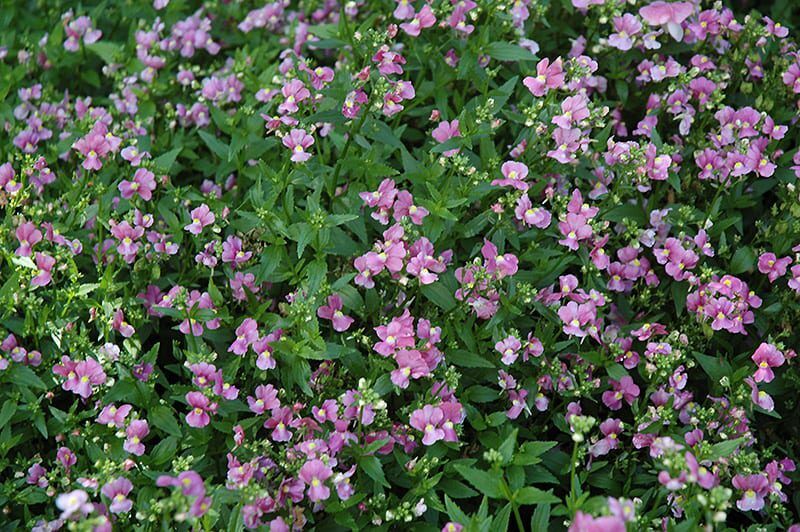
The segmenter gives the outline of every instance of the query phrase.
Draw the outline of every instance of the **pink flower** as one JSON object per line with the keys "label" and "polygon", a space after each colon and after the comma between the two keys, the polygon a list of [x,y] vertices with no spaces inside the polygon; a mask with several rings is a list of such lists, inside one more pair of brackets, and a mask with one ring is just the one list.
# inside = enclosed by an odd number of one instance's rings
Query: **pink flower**
{"label": "pink flower", "polygon": [[210,401],[203,393],[196,391],[191,391],[186,394],[185,398],[188,404],[192,409],[186,416],[186,420],[189,426],[196,428],[201,428],[207,426],[210,422],[209,412],[213,413],[216,412],[217,404]]}
{"label": "pink flower", "polygon": [[659,0],[639,9],[639,13],[646,22],[652,26],[666,26],[670,34],[675,40],[679,41],[683,38],[682,22],[688,18],[695,10],[694,5],[689,2],[676,2],[670,3]]}
{"label": "pink flower", "polygon": [[270,384],[266,385],[259,385],[255,391],[255,397],[248,396],[247,400],[250,410],[256,414],[261,415],[270,410],[280,407],[280,402],[278,398],[278,391]]}
{"label": "pink flower", "polygon": [[312,96],[310,92],[300,80],[296,79],[292,79],[283,86],[281,92],[285,99],[278,108],[278,112],[282,114],[291,114],[296,112],[300,109],[297,104]]}
{"label": "pink flower", "polygon": [[123,445],[123,449],[128,452],[137,456],[142,456],[145,451],[145,446],[140,441],[149,434],[149,429],[147,421],[138,419],[136,420],[132,420],[126,430],[126,439]]}
{"label": "pink flower", "polygon": [[579,214],[567,213],[565,221],[559,222],[558,226],[561,233],[565,238],[559,240],[558,242],[572,250],[575,251],[579,248],[579,242],[591,238],[593,231],[592,227],[588,224],[585,216]]}
{"label": "pink flower", "polygon": [[410,192],[403,190],[398,193],[394,206],[393,207],[394,214],[393,215],[395,221],[400,222],[403,217],[407,217],[416,225],[422,225],[424,218],[430,213],[427,209],[413,204],[413,197]]}
{"label": "pink flower", "polygon": [[311,158],[312,154],[306,151],[315,141],[311,135],[308,135],[304,129],[292,129],[289,134],[283,137],[282,144],[292,151],[291,161],[297,163],[306,161]]}
{"label": "pink flower", "polygon": [[429,28],[436,23],[436,19],[429,5],[425,4],[422,9],[418,12],[410,22],[406,23],[400,24],[400,28],[409,35],[416,38],[420,33],[421,29]]}
{"label": "pink flower", "polygon": [[135,334],[135,328],[125,321],[124,313],[121,309],[117,309],[114,313],[112,323],[112,328],[116,331],[120,333],[124,337],[129,338]]}
{"label": "pink flower", "polygon": [[626,532],[626,527],[625,522],[621,518],[614,516],[607,516],[595,518],[588,514],[578,511],[567,532]]}
{"label": "pink flower", "polygon": [[625,12],[624,16],[613,18],[613,25],[615,32],[608,37],[608,45],[623,51],[631,50],[634,42],[634,38],[642,30],[642,26],[638,19],[633,15]]}
{"label": "pink flower", "polygon": [[495,273],[498,279],[508,276],[513,276],[518,270],[518,259],[515,255],[508,253],[502,255],[498,254],[497,247],[491,242],[485,239],[482,247],[481,252],[485,260],[486,270],[490,274]]}
{"label": "pink flower", "polygon": [[32,222],[23,222],[16,230],[15,235],[20,245],[15,251],[16,256],[27,257],[31,256],[33,246],[40,242],[42,239],[42,234]]}
{"label": "pink flower", "polygon": [[129,512],[134,504],[127,496],[133,490],[133,484],[127,479],[123,477],[118,477],[105,484],[100,492],[111,501],[109,508],[110,511],[117,514]]}
{"label": "pink flower", "polygon": [[502,165],[501,169],[504,179],[496,179],[491,182],[492,185],[499,186],[509,186],[519,190],[525,191],[528,190],[529,186],[524,180],[528,174],[528,168],[525,164],[511,161],[507,161]]}
{"label": "pink flower", "polygon": [[132,406],[128,404],[124,404],[117,408],[113,403],[103,408],[96,420],[100,424],[122,428],[125,426],[125,419],[132,409]]}
{"label": "pink flower", "polygon": [[67,357],[63,355],[61,364],[54,366],[53,372],[67,379],[62,385],[62,388],[67,391],[71,391],[85,399],[92,395],[92,387],[100,385],[106,382],[106,375],[101,366],[97,361],[91,358],[78,362],[73,362]]}
{"label": "pink flower", "polygon": [[521,389],[519,390],[509,390],[509,399],[512,406],[506,412],[506,416],[510,419],[517,419],[523,411],[529,411],[526,399],[529,393],[526,389]]}
{"label": "pink flower", "polygon": [[[443,143],[452,138],[461,137],[461,133],[459,129],[459,120],[455,119],[450,122],[446,121],[442,121],[432,132],[433,138],[440,143]],[[460,147],[443,152],[444,157],[452,157],[460,152]]]}
{"label": "pink flower", "polygon": [[519,352],[522,347],[520,340],[516,337],[512,335],[500,341],[495,344],[495,350],[499,352],[502,355],[501,360],[504,364],[509,365],[513,364],[519,356]]}
{"label": "pink flower", "polygon": [[229,346],[228,351],[239,356],[243,356],[247,351],[250,345],[254,343],[258,338],[258,326],[256,321],[251,318],[245,318],[236,330],[236,338],[233,343]]}
{"label": "pink flower", "polygon": [[736,503],[738,508],[742,511],[759,511],[764,507],[765,503],[764,498],[768,494],[769,484],[768,480],[763,474],[754,474],[745,476],[737,474],[732,481],[733,486],[743,492],[742,497]]}
{"label": "pink flower", "polygon": [[445,418],[441,408],[430,405],[425,405],[422,409],[418,409],[413,412],[410,418],[410,425],[424,434],[422,441],[424,445],[429,446],[445,438],[445,431],[440,427]]}
{"label": "pink flower", "polygon": [[774,253],[768,252],[760,255],[758,262],[758,270],[762,273],[767,275],[770,282],[771,283],[786,274],[787,268],[792,262],[792,257],[786,257],[778,259]]}
{"label": "pink flower", "polygon": [[562,102],[561,106],[562,114],[552,117],[552,123],[562,128],[567,129],[571,128],[573,124],[577,124],[589,117],[588,100],[586,93],[582,92],[576,95],[568,97]]}
{"label": "pink flower", "polygon": [[35,253],[36,274],[31,281],[31,286],[46,286],[52,281],[51,271],[55,264],[55,259],[45,254],[37,252]]}
{"label": "pink flower", "polygon": [[148,202],[152,197],[152,193],[156,188],[156,183],[154,174],[150,171],[143,168],[138,168],[135,173],[132,181],[124,180],[117,186],[123,198],[129,199],[138,194],[141,199]]}
{"label": "pink flower", "polygon": [[603,456],[619,446],[618,436],[622,433],[623,429],[621,420],[617,419],[607,419],[600,424],[600,430],[604,437],[592,445],[589,451],[592,456],[596,457]]}
{"label": "pink flower", "polygon": [[607,391],[602,394],[602,400],[605,405],[612,410],[617,410],[621,409],[623,400],[630,405],[640,395],[640,390],[631,377],[626,375],[618,381],[610,379],[612,390]]}
{"label": "pink flower", "polygon": [[771,344],[762,342],[751,357],[758,367],[753,376],[755,382],[770,382],[775,378],[772,368],[782,366],[785,361],[784,355],[778,348]]}
{"label": "pink flower", "polygon": [[359,89],[350,92],[345,98],[342,108],[342,115],[347,118],[350,119],[356,118],[360,112],[362,105],[368,102],[368,96],[363,90]]}
{"label": "pink flower", "polygon": [[564,84],[564,75],[560,56],[551,64],[548,58],[542,59],[537,65],[537,77],[529,76],[523,79],[523,83],[534,96],[539,97],[544,96],[549,90],[558,89]]}
{"label": "pink flower", "polygon": [[533,208],[530,198],[525,194],[518,199],[515,209],[515,218],[528,226],[534,226],[541,229],[545,229],[550,225],[552,216],[548,210],[542,207]]}
{"label": "pink flower", "polygon": [[590,302],[579,304],[574,301],[570,301],[565,305],[560,307],[557,313],[564,325],[563,330],[565,334],[582,338],[589,334],[583,328],[595,319],[596,315],[596,309],[594,303]]}
{"label": "pink flower", "polygon": [[230,235],[223,244],[222,259],[224,263],[233,263],[233,267],[237,268],[246,262],[251,258],[253,253],[250,251],[245,252],[243,249],[243,244],[241,239],[233,235]]}
{"label": "pink flower", "polygon": [[215,215],[205,203],[190,212],[191,223],[184,226],[184,229],[194,235],[198,235],[202,232],[204,227],[211,225],[216,221]]}
{"label": "pink flower", "polygon": [[342,307],[343,309],[341,297],[337,294],[333,294],[327,298],[327,305],[321,306],[317,309],[317,314],[319,318],[330,320],[332,323],[334,330],[341,332],[348,330],[354,319],[342,313]]}
{"label": "pink flower", "polygon": [[394,11],[393,14],[394,17],[399,20],[403,20],[413,18],[415,14],[414,8],[410,0],[396,0],[397,6]]}
{"label": "pink flower", "polygon": [[323,483],[333,475],[332,470],[319,459],[307,461],[301,468],[298,476],[308,487],[307,493],[310,500],[315,502],[319,501],[326,500],[330,497],[330,489]]}

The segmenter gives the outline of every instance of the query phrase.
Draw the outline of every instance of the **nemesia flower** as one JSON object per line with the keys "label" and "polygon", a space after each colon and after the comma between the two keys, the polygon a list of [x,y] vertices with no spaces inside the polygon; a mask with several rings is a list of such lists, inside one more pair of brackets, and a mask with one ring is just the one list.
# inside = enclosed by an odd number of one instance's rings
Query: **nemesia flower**
{"label": "nemesia flower", "polygon": [[317,314],[320,318],[330,320],[335,331],[342,332],[346,331],[354,321],[354,319],[342,313],[342,304],[341,297],[337,294],[333,294],[327,298],[327,304],[318,308],[317,310]]}

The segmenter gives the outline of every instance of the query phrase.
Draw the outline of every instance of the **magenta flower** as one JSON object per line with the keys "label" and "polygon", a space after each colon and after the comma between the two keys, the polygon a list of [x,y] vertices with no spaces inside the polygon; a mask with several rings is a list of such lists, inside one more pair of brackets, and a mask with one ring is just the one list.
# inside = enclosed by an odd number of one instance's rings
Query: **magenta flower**
{"label": "magenta flower", "polygon": [[32,222],[23,222],[16,230],[15,235],[20,245],[15,251],[15,255],[22,257],[28,257],[32,255],[32,247],[42,240],[42,234]]}
{"label": "magenta flower", "polygon": [[567,304],[559,308],[557,313],[563,323],[563,330],[565,334],[582,338],[588,334],[584,328],[596,319],[596,309],[594,304],[590,302],[579,304],[574,301],[569,301]]}
{"label": "magenta flower", "polygon": [[264,427],[268,429],[272,429],[271,438],[276,442],[283,442],[290,441],[292,437],[292,432],[287,429],[297,426],[297,423],[293,416],[292,411],[289,407],[277,407],[272,409],[271,417],[264,422]]}
{"label": "magenta flower", "polygon": [[529,411],[526,399],[529,393],[526,389],[517,390],[509,390],[509,400],[512,406],[506,412],[508,419],[517,419],[523,411]]}
{"label": "magenta flower", "polygon": [[285,84],[282,88],[281,92],[284,97],[284,100],[278,108],[278,112],[282,114],[291,114],[296,112],[300,109],[297,104],[312,96],[310,92],[301,81],[297,79],[293,79]]}
{"label": "magenta flower", "polygon": [[122,309],[117,309],[114,313],[112,323],[112,328],[126,338],[129,338],[135,334],[135,330],[125,319]]}
{"label": "magenta flower", "polygon": [[315,141],[311,135],[308,135],[304,129],[292,129],[289,134],[283,137],[282,141],[283,145],[292,151],[291,161],[297,163],[306,161],[311,158],[312,154],[306,151]]}
{"label": "magenta flower", "polygon": [[419,36],[421,29],[429,28],[436,23],[436,18],[427,2],[420,11],[414,15],[413,19],[409,22],[400,24],[400,27],[404,32],[413,37]]}
{"label": "magenta flower", "polygon": [[493,243],[488,240],[484,239],[484,244],[480,250],[485,260],[486,271],[491,274],[495,274],[498,279],[508,276],[513,276],[518,270],[518,259],[515,255],[508,253],[502,255],[498,253],[497,247]]}
{"label": "magenta flower", "polygon": [[48,285],[52,280],[51,271],[56,262],[54,258],[39,252],[35,253],[36,274],[31,281],[31,285],[42,287]]}
{"label": "magenta flower", "polygon": [[253,252],[249,251],[245,252],[243,249],[243,244],[241,239],[231,234],[222,245],[223,249],[221,257],[224,263],[232,263],[234,268],[237,268],[248,261],[252,256]]}
{"label": "magenta flower", "polygon": [[119,514],[123,514],[129,512],[133,506],[133,502],[126,496],[132,491],[133,487],[132,483],[125,477],[118,477],[105,484],[100,492],[111,501],[109,509],[112,513]]}
{"label": "magenta flower", "polygon": [[106,375],[101,366],[97,361],[91,358],[78,362],[73,362],[67,357],[63,355],[61,364],[54,366],[53,372],[66,378],[66,381],[62,384],[62,388],[67,391],[71,391],[85,399],[92,395],[92,387],[100,385],[106,382]]}
{"label": "magenta flower", "polygon": [[522,347],[520,340],[516,337],[512,335],[496,343],[494,347],[501,355],[501,360],[504,364],[509,365],[513,364],[516,360]]}
{"label": "magenta flower", "polygon": [[537,65],[537,74],[535,77],[531,76],[524,78],[523,83],[534,96],[539,97],[543,96],[550,90],[561,88],[564,83],[565,76],[564,76],[561,57],[559,57],[551,64],[548,58],[542,59]]}
{"label": "magenta flower", "polygon": [[209,413],[215,413],[217,409],[217,404],[210,401],[203,393],[196,391],[191,391],[186,394],[185,398],[191,410],[186,416],[186,420],[189,426],[196,428],[201,428],[207,426],[210,422],[210,418]]}
{"label": "magenta flower", "polygon": [[509,186],[522,191],[527,191],[529,186],[524,180],[528,174],[528,168],[525,164],[511,161],[507,161],[502,165],[501,169],[504,179],[496,179],[491,182],[492,185],[499,186]]}
{"label": "magenta flower", "polygon": [[93,511],[94,507],[89,501],[89,495],[83,490],[78,489],[67,493],[60,494],[56,499],[56,506],[63,512],[59,515],[61,519],[68,519],[76,514],[87,515]]}
{"label": "magenta flower", "polygon": [[542,207],[538,207],[534,208],[530,199],[527,195],[523,195],[518,200],[515,209],[515,218],[528,226],[533,226],[541,229],[545,229],[550,225],[552,217],[550,212],[546,209]]}
{"label": "magenta flower", "polygon": [[595,518],[588,514],[578,511],[567,532],[625,532],[626,528],[625,521],[619,517],[615,516],[606,516]]}
{"label": "magenta flower", "polygon": [[559,230],[564,237],[557,242],[575,251],[579,248],[579,242],[591,238],[593,233],[593,229],[587,222],[586,217],[579,214],[568,213],[565,220],[558,223]]}
{"label": "magenta flower", "polygon": [[430,212],[423,207],[414,205],[412,194],[405,190],[399,191],[393,206],[394,216],[395,221],[400,222],[404,217],[408,217],[414,225],[422,225],[424,219]]}
{"label": "magenta flower", "polygon": [[345,98],[342,108],[342,115],[349,119],[355,118],[359,115],[362,105],[368,102],[368,96],[363,90],[359,89],[350,92]]}
{"label": "magenta flower", "polygon": [[580,93],[576,95],[568,97],[562,102],[561,106],[562,114],[553,117],[551,122],[561,128],[568,129],[584,120],[590,116],[588,105],[589,101],[585,93]]}
{"label": "magenta flower", "polygon": [[278,398],[278,391],[270,384],[266,385],[259,385],[255,391],[255,397],[248,396],[247,400],[250,410],[257,415],[261,415],[270,410],[280,407],[280,402]]}
{"label": "magenta flower", "polygon": [[118,187],[122,197],[126,199],[130,199],[135,195],[139,195],[143,201],[149,201],[152,197],[152,193],[156,188],[156,183],[154,174],[150,171],[143,168],[138,168],[135,173],[132,181],[125,180],[121,181]]}
{"label": "magenta flower", "polygon": [[639,13],[646,22],[652,26],[666,26],[669,33],[675,40],[680,41],[683,36],[683,30],[681,24],[694,12],[695,8],[693,4],[689,2],[675,2],[669,3],[660,0],[640,8]]}
{"label": "magenta flower", "polygon": [[184,226],[184,229],[194,235],[198,235],[202,232],[204,227],[211,225],[216,221],[215,215],[205,203],[190,212],[191,223]]}
{"label": "magenta flower", "polygon": [[631,405],[635,399],[640,395],[640,388],[636,385],[631,377],[626,375],[618,381],[611,379],[609,381],[613,389],[602,393],[602,400],[605,405],[612,410],[617,410],[621,409],[623,400]]}
{"label": "magenta flower", "polygon": [[307,493],[310,500],[316,502],[326,500],[330,497],[330,489],[323,483],[333,475],[333,472],[322,460],[316,459],[307,462],[301,467],[298,476],[308,487]]}
{"label": "magenta flower", "polygon": [[622,433],[623,429],[621,420],[617,419],[607,419],[600,424],[600,430],[604,437],[591,446],[589,452],[594,457],[604,456],[612,450],[617,448],[619,444],[618,436]]}
{"label": "magenta flower", "polygon": [[770,382],[775,378],[772,368],[781,366],[785,362],[785,358],[782,352],[775,346],[766,342],[762,342],[751,357],[758,367],[752,378],[757,382]]}
{"label": "magenta flower", "polygon": [[762,273],[767,275],[770,282],[771,283],[786,274],[787,268],[792,262],[792,257],[786,257],[778,259],[774,253],[768,252],[760,255],[758,262],[758,270]]}
{"label": "magenta flower", "polygon": [[110,233],[118,240],[117,251],[128,264],[132,263],[135,259],[140,247],[138,241],[144,234],[144,227],[138,225],[133,227],[126,221],[119,223],[111,223]]}
{"label": "magenta flower", "polygon": [[623,51],[631,50],[634,42],[634,38],[642,30],[642,26],[638,19],[633,15],[626,12],[623,16],[614,18],[613,25],[615,32],[608,37],[608,44],[613,47]]}
{"label": "magenta flower", "polygon": [[126,430],[126,439],[123,445],[123,449],[128,452],[137,456],[142,456],[145,451],[145,446],[141,442],[149,433],[149,428],[146,420],[140,420],[132,420]]}
{"label": "magenta flower", "polygon": [[[455,119],[450,122],[442,120],[439,124],[432,132],[432,136],[438,143],[443,143],[452,138],[461,137],[461,133],[459,129],[459,120]],[[443,152],[443,156],[448,157],[452,157],[460,152],[460,148],[455,148]]]}
{"label": "magenta flower", "polygon": [[445,438],[445,433],[441,426],[444,420],[444,414],[440,408],[430,405],[425,405],[422,409],[418,409],[413,412],[410,418],[410,426],[424,433],[422,441],[424,445],[429,446]]}
{"label": "magenta flower", "polygon": [[125,419],[132,409],[132,406],[128,404],[124,404],[117,408],[113,403],[104,407],[100,414],[98,416],[96,420],[99,423],[110,427],[113,426],[117,428],[123,428],[125,425]]}
{"label": "magenta flower", "polygon": [[247,318],[236,328],[236,338],[227,350],[236,355],[243,356],[251,345],[258,340],[258,326],[256,321],[251,318]]}
{"label": "magenta flower", "polygon": [[319,307],[317,310],[318,317],[331,321],[334,329],[339,332],[343,332],[349,329],[350,325],[354,322],[354,319],[345,315],[342,311],[342,302],[341,297],[337,294],[333,294],[327,298],[327,304]]}
{"label": "magenta flower", "polygon": [[736,474],[732,481],[733,486],[743,492],[742,496],[736,503],[738,508],[743,511],[758,511],[762,509],[765,503],[764,499],[768,493],[769,483],[767,478],[762,474],[753,474],[745,476]]}

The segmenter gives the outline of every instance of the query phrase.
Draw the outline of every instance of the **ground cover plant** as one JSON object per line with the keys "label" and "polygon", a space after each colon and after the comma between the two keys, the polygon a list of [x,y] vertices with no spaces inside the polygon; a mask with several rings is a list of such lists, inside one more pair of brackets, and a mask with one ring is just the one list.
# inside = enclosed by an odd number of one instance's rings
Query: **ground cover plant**
{"label": "ground cover plant", "polygon": [[467,531],[800,530],[798,372],[797,349],[800,315],[800,55],[790,27],[800,19],[791,1],[757,6],[700,1],[537,0],[75,1],[4,1],[0,10],[0,454],[0,530],[418,530]]}

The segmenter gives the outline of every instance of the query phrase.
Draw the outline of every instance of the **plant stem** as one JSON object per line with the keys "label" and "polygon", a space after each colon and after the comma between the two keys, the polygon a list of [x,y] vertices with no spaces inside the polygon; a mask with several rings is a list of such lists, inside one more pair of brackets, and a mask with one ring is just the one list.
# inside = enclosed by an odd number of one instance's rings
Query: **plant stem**
{"label": "plant stem", "polygon": [[518,506],[514,503],[512,503],[513,509],[514,514],[518,529],[520,532],[524,532],[525,528],[520,514]]}

